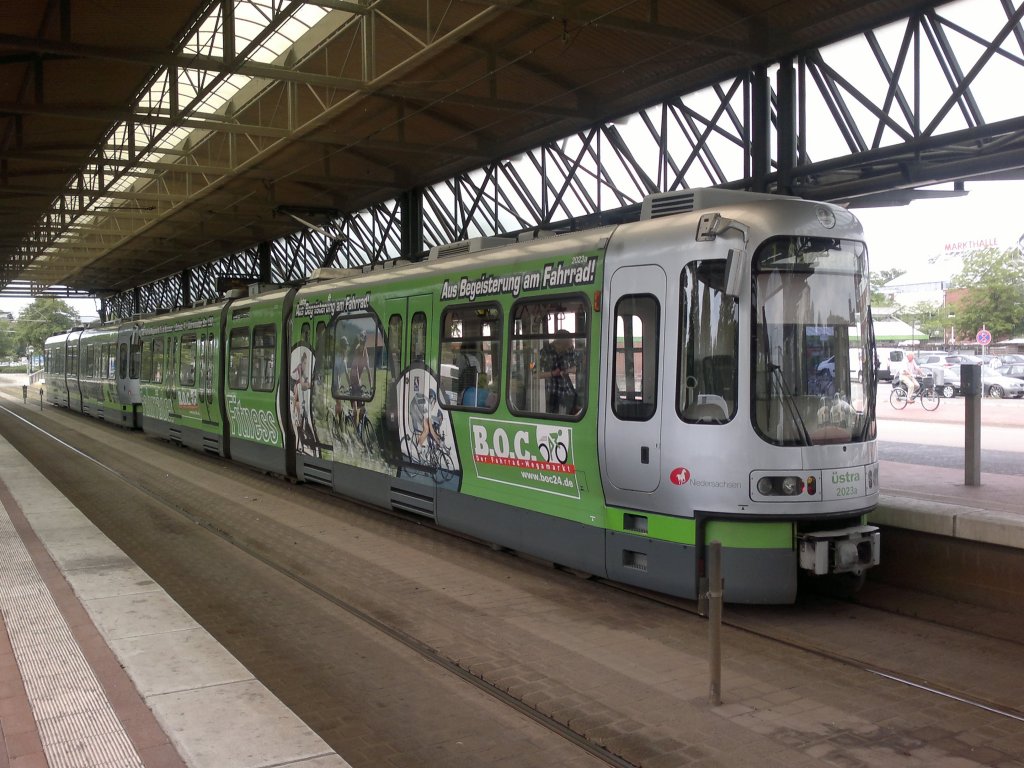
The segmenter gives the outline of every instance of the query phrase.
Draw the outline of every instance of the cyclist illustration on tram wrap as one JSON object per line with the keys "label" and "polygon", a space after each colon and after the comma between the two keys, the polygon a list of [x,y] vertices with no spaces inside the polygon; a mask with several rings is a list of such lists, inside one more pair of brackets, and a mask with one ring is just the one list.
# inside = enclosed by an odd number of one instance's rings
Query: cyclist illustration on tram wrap
{"label": "cyclist illustration on tram wrap", "polygon": [[316,431],[312,422],[311,383],[311,375],[314,362],[312,350],[307,346],[299,346],[294,348],[291,353],[290,363],[291,413],[292,425],[296,441],[296,451],[315,454],[318,450]]}
{"label": "cyclist illustration on tram wrap", "polygon": [[435,472],[442,482],[450,481],[459,471],[460,467],[452,433],[451,423],[441,401],[445,395],[437,389],[437,379],[430,372],[420,369],[406,372],[396,383],[396,393],[401,415],[400,435],[401,451],[409,468],[419,468]]}
{"label": "cyclist illustration on tram wrap", "polygon": [[543,461],[547,463],[555,463],[564,465],[568,463],[568,445],[563,439],[563,432],[568,430],[557,429],[549,431],[541,441],[541,434],[538,434],[539,452]]}

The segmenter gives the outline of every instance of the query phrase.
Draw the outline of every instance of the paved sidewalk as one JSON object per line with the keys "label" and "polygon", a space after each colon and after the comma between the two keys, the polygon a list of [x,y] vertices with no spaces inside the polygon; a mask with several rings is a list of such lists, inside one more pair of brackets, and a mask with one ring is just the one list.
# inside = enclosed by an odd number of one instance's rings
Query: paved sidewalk
{"label": "paved sidewalk", "polygon": [[199,626],[153,581],[121,552],[4,439],[0,438],[0,666],[0,768],[261,768],[284,765],[300,768],[348,768],[347,764]]}

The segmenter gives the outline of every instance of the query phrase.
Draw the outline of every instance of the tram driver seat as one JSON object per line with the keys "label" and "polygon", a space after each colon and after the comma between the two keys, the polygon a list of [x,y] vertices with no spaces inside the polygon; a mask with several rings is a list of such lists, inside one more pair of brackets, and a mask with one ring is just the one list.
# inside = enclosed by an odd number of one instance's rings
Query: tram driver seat
{"label": "tram driver seat", "polygon": [[695,402],[686,409],[683,415],[688,422],[722,424],[729,421],[729,410],[725,399],[719,395],[711,394],[698,394]]}

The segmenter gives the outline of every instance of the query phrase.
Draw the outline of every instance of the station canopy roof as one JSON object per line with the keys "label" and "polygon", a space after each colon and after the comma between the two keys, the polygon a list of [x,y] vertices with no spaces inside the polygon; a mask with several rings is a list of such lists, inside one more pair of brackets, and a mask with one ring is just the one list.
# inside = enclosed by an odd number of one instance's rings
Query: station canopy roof
{"label": "station canopy roof", "polygon": [[62,286],[96,295],[123,291],[291,233],[304,226],[287,209],[306,221],[352,212],[684,93],[719,82],[756,64],[868,30],[934,4],[901,0],[809,0],[781,3],[764,0],[490,0],[323,0],[315,2],[276,0],[19,0],[0,7],[0,290]]}

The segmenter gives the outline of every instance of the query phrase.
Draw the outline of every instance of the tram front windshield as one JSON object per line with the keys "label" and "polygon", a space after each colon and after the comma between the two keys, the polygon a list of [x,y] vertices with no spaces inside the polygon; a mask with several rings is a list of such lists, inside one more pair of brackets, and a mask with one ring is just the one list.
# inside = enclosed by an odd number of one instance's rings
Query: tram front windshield
{"label": "tram front windshield", "polygon": [[755,428],[764,439],[778,445],[815,445],[873,440],[875,429],[873,386],[874,373],[869,310],[869,278],[865,246],[858,241],[796,236],[769,239],[758,250],[753,260],[755,325],[752,382]]}

